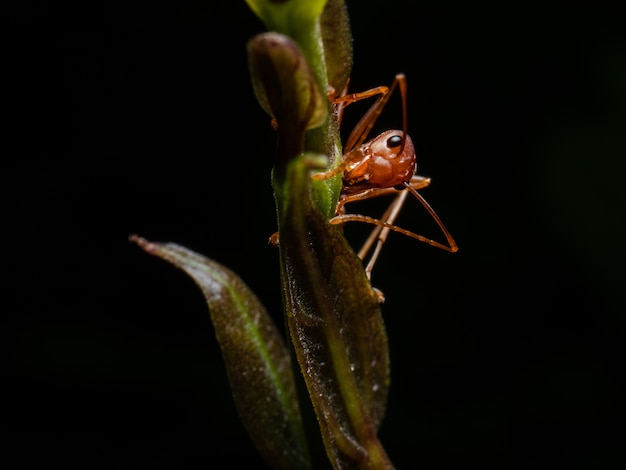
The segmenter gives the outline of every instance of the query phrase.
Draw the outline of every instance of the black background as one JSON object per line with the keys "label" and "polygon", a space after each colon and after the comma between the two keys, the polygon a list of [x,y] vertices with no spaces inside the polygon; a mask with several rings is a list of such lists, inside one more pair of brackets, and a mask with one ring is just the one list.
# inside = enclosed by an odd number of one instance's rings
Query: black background
{"label": "black background", "polygon": [[[238,272],[282,325],[277,252],[266,244],[276,225],[270,178],[275,137],[253,94],[247,70],[246,40],[265,29],[243,2],[130,2],[26,2],[6,16],[11,20],[5,58],[8,138],[1,165],[5,281],[3,291],[9,361],[5,422],[22,462],[94,468],[212,468],[225,459],[231,465],[265,468],[237,418],[206,306],[196,285],[181,272],[127,243],[132,232],[158,241],[173,241],[206,255]],[[354,63],[351,86],[355,92],[391,82],[396,73],[405,72],[409,86],[409,129],[420,155],[420,173],[434,179],[424,193],[458,241],[461,250],[454,256],[393,233],[374,272],[373,281],[388,297],[382,307],[391,347],[392,381],[388,411],[379,436],[397,468],[453,469],[458,467],[603,469],[626,468],[623,430],[626,385],[623,368],[626,333],[626,190],[626,43],[621,16],[597,2],[581,7],[555,2],[530,2],[348,1],[354,39]],[[404,210],[401,224],[426,228],[428,219],[413,202]],[[392,102],[381,119],[380,128],[400,126],[399,108]],[[356,104],[347,111],[345,129],[360,115]],[[375,214],[374,203],[358,210]],[[359,244],[357,227],[348,232]]]}

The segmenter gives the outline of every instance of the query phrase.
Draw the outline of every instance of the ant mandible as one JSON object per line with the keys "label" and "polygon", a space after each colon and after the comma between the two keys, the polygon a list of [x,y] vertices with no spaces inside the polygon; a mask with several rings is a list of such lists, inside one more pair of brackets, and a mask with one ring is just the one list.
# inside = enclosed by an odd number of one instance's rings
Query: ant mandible
{"label": "ant mandible", "polygon": [[[449,252],[454,253],[458,250],[455,240],[432,208],[418,191],[428,186],[431,182],[430,178],[417,175],[416,153],[411,139],[407,133],[407,89],[405,74],[398,74],[390,87],[382,86],[358,93],[347,94],[331,99],[337,107],[338,118],[341,119],[343,108],[347,105],[373,96],[380,95],[353,129],[346,142],[342,162],[332,170],[313,173],[312,178],[320,180],[330,178],[341,172],[343,176],[342,189],[334,217],[330,220],[330,224],[341,224],[354,221],[377,225],[358,253],[359,258],[363,261],[373,247],[373,251],[365,268],[367,278],[371,280],[371,272],[390,231],[395,231]],[[393,224],[409,194],[417,199],[436,222],[448,241],[446,245],[397,226]],[[402,104],[403,126],[402,130],[389,130],[366,142],[365,141],[396,87],[400,89]],[[380,219],[363,215],[346,213],[345,204],[391,194],[397,195]],[[380,301],[384,299],[379,291]]]}

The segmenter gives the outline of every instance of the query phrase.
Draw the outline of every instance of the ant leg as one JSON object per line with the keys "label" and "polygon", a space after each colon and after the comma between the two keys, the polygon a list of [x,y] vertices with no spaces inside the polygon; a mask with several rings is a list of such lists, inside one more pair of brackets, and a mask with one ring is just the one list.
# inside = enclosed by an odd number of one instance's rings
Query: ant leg
{"label": "ant leg", "polygon": [[456,243],[451,244],[454,246],[449,246],[402,228],[376,218],[358,214],[341,214],[332,218],[329,222],[334,225],[342,224],[348,222],[359,222],[382,226],[391,230],[405,235],[430,245],[452,253],[459,251]]}
{"label": "ant leg", "polygon": [[332,102],[336,104],[342,103],[346,105],[374,96],[382,94],[385,94],[389,91],[389,87],[385,86],[379,86],[366,91],[348,94],[347,93],[332,99]]}
{"label": "ant leg", "polygon": [[417,179],[422,177],[414,176],[409,183],[404,183],[408,191],[410,191],[428,212],[438,225],[440,229],[443,233],[449,245],[443,249],[452,253],[453,253],[458,251],[458,247],[454,239],[439,217],[429,204],[417,190],[421,188],[421,181]]}
{"label": "ant leg", "polygon": [[390,87],[381,86],[364,92],[350,95],[346,95],[346,101],[350,103],[379,94],[381,95],[363,116],[352,131],[345,144],[344,154],[347,153],[360,146],[367,138],[376,121],[381,114],[396,87],[399,86],[401,92],[403,104],[403,131],[406,136],[406,124],[407,120],[406,103],[406,79],[404,74],[397,74],[394,79]]}
{"label": "ant leg", "polygon": [[[388,227],[377,225],[371,233],[359,252],[358,255],[360,259],[364,260],[367,254],[370,250],[376,240],[376,245],[365,268],[366,277],[371,280],[371,273],[380,253],[390,231]],[[396,197],[382,216],[382,220],[389,224],[393,224],[401,209],[408,195],[407,191],[401,191]]]}
{"label": "ant leg", "polygon": [[274,247],[278,247],[280,245],[279,236],[279,232],[277,231],[270,235],[269,239],[268,240],[268,244]]}
{"label": "ant leg", "polygon": [[[399,192],[405,191],[405,188],[395,189],[397,188],[371,188],[355,193],[342,196],[338,202],[337,209],[338,214],[344,211],[343,206],[351,202],[362,201],[373,198],[392,194],[396,194]],[[424,189],[429,186],[431,182],[431,178],[417,175],[414,175],[411,180],[411,186],[416,190]]]}
{"label": "ant leg", "polygon": [[[446,245],[397,226],[390,222],[390,216],[394,221],[397,214],[392,211],[396,210],[399,211],[399,207],[395,208],[396,201],[394,201],[386,213],[380,219],[358,214],[338,214],[329,221],[333,224],[341,224],[354,221],[372,224],[380,227],[379,231],[385,228],[405,235],[446,251],[453,253],[458,251],[458,246],[450,233],[432,208],[424,198],[418,192],[416,188],[421,188],[430,183],[430,179],[422,177],[416,175],[412,178],[411,183],[404,183],[405,189],[400,191],[404,192],[408,191],[417,199],[428,212],[435,221],[446,238],[448,244]],[[361,200],[382,195],[389,194],[393,191],[399,191],[393,188],[382,188],[379,190],[371,189],[350,196],[344,199],[343,204],[357,200]],[[374,237],[378,236],[377,232]]]}
{"label": "ant leg", "polygon": [[[398,193],[396,197],[386,210],[380,219],[383,224],[378,224],[370,234],[358,253],[359,259],[364,260],[376,240],[376,245],[366,266],[365,271],[368,279],[371,279],[371,273],[384,244],[387,238],[393,224],[406,200],[408,193],[406,189],[384,188],[372,188],[355,194],[345,196],[339,201],[337,211],[344,215],[344,206],[348,203],[388,195],[394,193]],[[428,186],[432,182],[430,178],[414,175],[410,183],[414,189],[422,189]],[[370,223],[374,223],[375,219],[371,219]],[[344,217],[343,221],[348,221]],[[335,223],[331,219],[331,223]]]}

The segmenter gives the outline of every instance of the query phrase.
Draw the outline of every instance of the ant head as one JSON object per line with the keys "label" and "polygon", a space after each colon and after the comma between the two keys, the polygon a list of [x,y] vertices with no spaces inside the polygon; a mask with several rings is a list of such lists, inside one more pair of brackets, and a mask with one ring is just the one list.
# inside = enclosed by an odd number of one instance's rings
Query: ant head
{"label": "ant head", "polygon": [[382,133],[365,145],[368,149],[368,167],[370,173],[368,179],[369,183],[373,186],[380,187],[392,187],[398,184],[402,184],[410,180],[414,173],[416,168],[416,156],[414,146],[410,137],[401,130],[391,130]]}
{"label": "ant head", "polygon": [[373,154],[387,158],[415,159],[415,150],[411,138],[401,130],[389,130],[379,135],[370,141],[369,146]]}

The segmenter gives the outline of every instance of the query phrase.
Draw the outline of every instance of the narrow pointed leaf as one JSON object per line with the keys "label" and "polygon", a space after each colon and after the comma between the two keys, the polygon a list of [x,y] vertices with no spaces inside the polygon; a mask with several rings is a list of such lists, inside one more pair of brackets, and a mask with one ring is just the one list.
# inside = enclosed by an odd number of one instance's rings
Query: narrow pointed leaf
{"label": "narrow pointed leaf", "polygon": [[186,272],[202,290],[208,304],[217,339],[220,345],[236,406],[246,428],[259,451],[273,469],[310,469],[311,465],[302,425],[289,352],[279,331],[258,299],[242,280],[227,268],[199,254],[173,243],[154,243],[133,235],[130,239],[147,252],[165,260]]}
{"label": "narrow pointed leaf", "polygon": [[303,372],[310,396],[317,414],[328,455],[336,469],[388,469],[393,468],[376,435],[385,411],[389,382],[389,362],[387,338],[378,302],[361,264],[338,227],[329,225],[326,219],[311,202],[310,189],[310,169],[318,160],[307,154],[299,158],[293,159],[288,168],[284,193],[288,195],[279,206],[280,249],[284,299],[289,328],[299,364]]}
{"label": "narrow pointed leaf", "polygon": [[325,8],[320,17],[321,35],[323,43],[325,60],[327,72],[328,83],[335,91],[337,95],[346,87],[351,73],[353,52],[352,45],[352,38],[350,28],[349,20],[344,0],[328,0]]}

